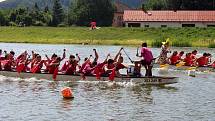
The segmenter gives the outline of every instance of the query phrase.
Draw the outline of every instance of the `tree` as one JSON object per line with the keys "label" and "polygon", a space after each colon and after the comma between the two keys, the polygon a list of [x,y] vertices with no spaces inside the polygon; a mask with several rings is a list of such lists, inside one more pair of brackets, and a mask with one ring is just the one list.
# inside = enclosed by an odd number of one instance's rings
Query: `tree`
{"label": "tree", "polygon": [[6,20],[5,17],[1,11],[0,12],[0,26],[2,26],[6,24]]}
{"label": "tree", "polygon": [[49,12],[49,8],[48,5],[44,8],[44,12],[47,13]]}
{"label": "tree", "polygon": [[146,8],[150,10],[163,10],[167,9],[167,4],[168,4],[167,0],[148,0],[147,5],[146,3]]}
{"label": "tree", "polygon": [[53,17],[52,24],[53,26],[57,26],[59,24],[63,22],[64,18],[64,14],[62,6],[59,0],[54,0],[54,3],[52,17]]}
{"label": "tree", "polygon": [[97,25],[102,26],[110,26],[112,23],[113,18],[114,8],[112,1],[113,0],[77,0],[71,5],[70,10],[70,24],[75,24],[81,26],[88,26],[91,21],[94,20],[97,22]]}
{"label": "tree", "polygon": [[182,5],[182,1],[184,0],[167,0],[168,8],[168,9],[176,11],[181,9]]}

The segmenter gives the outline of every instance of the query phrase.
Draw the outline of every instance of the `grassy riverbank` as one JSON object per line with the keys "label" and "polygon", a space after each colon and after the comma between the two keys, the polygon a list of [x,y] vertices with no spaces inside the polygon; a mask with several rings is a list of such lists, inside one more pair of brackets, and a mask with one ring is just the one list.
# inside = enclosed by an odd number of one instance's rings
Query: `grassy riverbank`
{"label": "grassy riverbank", "polygon": [[141,28],[121,28],[103,27],[98,30],[94,30],[92,31],[85,27],[64,27],[60,28],[44,27],[25,27],[21,28],[17,27],[0,27],[0,42],[19,43],[33,43],[68,44],[80,44],[84,43],[88,44],[109,45],[137,45],[143,42],[148,42],[152,46],[160,46],[161,41],[163,41],[167,38],[171,38],[170,39],[172,43],[172,46],[183,47],[215,47],[215,28],[145,28],[147,29]]}

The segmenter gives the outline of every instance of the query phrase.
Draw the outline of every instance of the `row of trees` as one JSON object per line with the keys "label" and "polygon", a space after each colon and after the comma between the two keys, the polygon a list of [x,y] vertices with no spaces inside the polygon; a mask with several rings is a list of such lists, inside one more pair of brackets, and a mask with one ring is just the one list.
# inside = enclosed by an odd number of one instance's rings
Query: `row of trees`
{"label": "row of trees", "polygon": [[148,1],[144,6],[143,4],[144,9],[151,10],[215,10],[215,0],[148,0]]}
{"label": "row of trees", "polygon": [[112,1],[113,0],[75,0],[67,9],[63,9],[62,4],[61,6],[60,0],[54,0],[54,4],[52,10],[51,9],[50,11],[48,6],[42,9],[39,7],[37,3],[35,3],[34,7],[30,9],[31,8],[19,8],[14,10],[8,11],[6,10],[0,11],[0,24],[1,26],[6,25],[6,26],[10,25],[15,26],[32,26],[30,25],[37,26],[60,26],[73,25],[84,26],[88,26],[91,21],[96,21],[99,26],[109,26],[113,23],[112,22],[114,11],[114,7]]}

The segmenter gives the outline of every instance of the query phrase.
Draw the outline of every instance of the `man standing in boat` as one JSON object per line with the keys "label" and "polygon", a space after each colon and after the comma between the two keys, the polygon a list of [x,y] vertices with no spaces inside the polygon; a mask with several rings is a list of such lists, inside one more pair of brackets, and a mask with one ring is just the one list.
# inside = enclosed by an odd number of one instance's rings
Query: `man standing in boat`
{"label": "man standing in boat", "polygon": [[152,60],[153,62],[153,58],[152,51],[148,48],[147,47],[147,43],[143,43],[142,46],[141,51],[141,55],[140,56],[137,54],[138,57],[142,57],[144,59],[141,60],[141,64],[145,67],[146,71],[145,76],[152,76],[152,69],[153,65],[151,64],[153,64]]}

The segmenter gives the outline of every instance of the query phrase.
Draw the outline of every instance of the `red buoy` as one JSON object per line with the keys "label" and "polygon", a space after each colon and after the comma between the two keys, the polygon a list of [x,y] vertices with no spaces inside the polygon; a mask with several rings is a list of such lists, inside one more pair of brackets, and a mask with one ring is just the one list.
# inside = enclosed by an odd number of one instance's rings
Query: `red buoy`
{"label": "red buoy", "polygon": [[73,90],[69,87],[66,87],[62,89],[61,92],[63,97],[69,99],[70,98],[74,98],[72,91]]}

